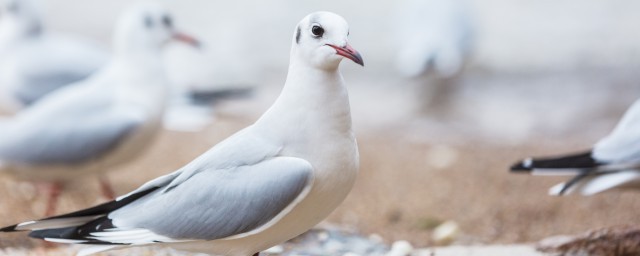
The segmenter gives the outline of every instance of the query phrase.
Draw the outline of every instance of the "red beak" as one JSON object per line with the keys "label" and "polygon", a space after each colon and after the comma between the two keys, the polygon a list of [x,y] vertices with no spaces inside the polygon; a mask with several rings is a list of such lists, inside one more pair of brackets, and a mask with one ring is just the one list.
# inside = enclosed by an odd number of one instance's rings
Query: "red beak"
{"label": "red beak", "polygon": [[177,32],[174,32],[172,38],[175,40],[183,42],[196,48],[200,48],[201,47],[201,43],[198,40],[191,36],[180,32],[175,31]]}
{"label": "red beak", "polygon": [[336,54],[343,56],[349,59],[362,66],[364,66],[363,60],[359,52],[358,52],[354,49],[348,44],[342,47],[339,47],[335,45],[330,44],[326,44],[329,46],[335,49],[336,50]]}

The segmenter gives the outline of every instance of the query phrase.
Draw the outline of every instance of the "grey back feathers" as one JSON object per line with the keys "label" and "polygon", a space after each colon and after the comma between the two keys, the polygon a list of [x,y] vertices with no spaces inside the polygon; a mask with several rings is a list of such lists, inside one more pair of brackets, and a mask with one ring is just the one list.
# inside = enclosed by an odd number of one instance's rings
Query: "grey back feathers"
{"label": "grey back feathers", "polygon": [[101,114],[95,113],[89,115],[60,117],[57,121],[42,124],[51,120],[39,120],[29,119],[21,122],[0,127],[2,133],[6,135],[0,142],[0,159],[7,160],[15,164],[44,164],[67,163],[77,163],[90,160],[99,157],[104,153],[117,146],[119,142],[140,124],[145,121],[118,112],[110,111],[109,107],[105,107]]}
{"label": "grey back feathers", "polygon": [[[228,169],[201,171],[168,192],[159,190],[109,215],[116,227],[125,228],[129,227],[147,229],[157,234],[175,239],[199,239],[210,240],[223,238],[248,232],[258,228],[274,218],[301,194],[308,182],[312,170],[308,162],[300,159],[284,157],[276,157],[257,164]],[[166,216],[182,216],[179,218],[166,218]]]}

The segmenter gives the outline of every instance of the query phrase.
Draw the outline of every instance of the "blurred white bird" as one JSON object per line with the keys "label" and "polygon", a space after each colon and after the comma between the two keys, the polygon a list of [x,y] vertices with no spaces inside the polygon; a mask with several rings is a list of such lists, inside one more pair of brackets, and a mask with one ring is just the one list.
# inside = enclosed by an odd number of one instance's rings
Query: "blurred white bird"
{"label": "blurred white bird", "polygon": [[563,156],[537,159],[528,158],[510,167],[512,172],[524,172],[536,175],[576,175],[567,182],[556,185],[549,190],[550,195],[564,195],[579,191],[583,195],[591,195],[617,188],[627,188],[640,189],[640,100],[637,100],[627,111],[612,133],[597,142],[592,149],[585,152]]}
{"label": "blurred white bird", "polygon": [[233,75],[234,67],[217,65],[216,57],[211,50],[215,45],[202,42],[201,48],[197,49],[190,48],[179,45],[166,49],[164,59],[168,77],[171,82],[171,95],[164,119],[164,128],[174,131],[181,131],[196,132],[201,130],[212,122],[215,117],[215,105],[221,101],[249,97],[252,93],[254,86],[239,74]]}
{"label": "blurred white bird", "polygon": [[[114,45],[115,51],[111,62],[87,80],[67,86],[52,93],[12,118],[4,119],[0,125],[0,171],[33,181],[47,181],[53,184],[49,192],[47,215],[54,213],[58,192],[63,182],[75,179],[80,176],[104,172],[116,165],[125,163],[133,159],[150,144],[160,126],[165,104],[165,95],[168,87],[161,60],[161,50],[164,44],[171,39],[181,40],[192,44],[197,44],[194,39],[176,31],[173,26],[171,17],[166,10],[159,6],[151,4],[140,4],[128,10],[118,22],[115,32]],[[105,180],[102,184],[106,195],[111,192]]]}
{"label": "blurred white bird", "polygon": [[473,35],[468,0],[405,0],[399,9],[396,42],[398,51],[396,59],[396,68],[404,75],[408,77],[415,77],[430,71],[441,77],[450,77],[459,73],[467,59],[472,47]]}
{"label": "blurred white bird", "polygon": [[37,101],[47,94],[61,87],[86,78],[107,63],[109,54],[92,42],[75,37],[71,37],[54,33],[47,31],[42,19],[37,0],[0,0],[0,110],[4,112],[13,113]]}
{"label": "blurred white bird", "polygon": [[419,109],[431,119],[447,118],[451,113],[455,93],[465,65],[468,61],[473,43],[473,31],[471,21],[469,4],[467,0],[406,0],[400,3],[397,16],[395,47],[398,51],[395,60],[395,65],[400,74],[407,78],[412,78],[414,83],[421,83],[417,89],[416,95],[420,104]]}
{"label": "blurred white bird", "polygon": [[97,245],[79,253],[83,255],[95,252],[132,246],[163,245],[186,250],[222,255],[251,255],[292,238],[311,228],[331,213],[344,199],[354,184],[358,167],[358,150],[352,129],[348,94],[338,67],[343,58],[348,58],[359,64],[363,64],[360,54],[347,43],[348,25],[342,17],[328,12],[316,12],[305,17],[296,27],[293,38],[288,76],[281,94],[269,110],[255,123],[218,144],[176,172],[152,180],[131,193],[106,204],[65,215],[24,223],[0,229],[5,232],[31,230],[30,236],[54,242]]}

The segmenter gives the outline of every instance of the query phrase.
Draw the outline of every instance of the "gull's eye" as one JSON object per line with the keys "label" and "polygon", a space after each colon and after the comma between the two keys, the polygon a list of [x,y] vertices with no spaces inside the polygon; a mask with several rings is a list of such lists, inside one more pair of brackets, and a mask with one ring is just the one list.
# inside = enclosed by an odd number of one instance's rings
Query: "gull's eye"
{"label": "gull's eye", "polygon": [[322,37],[325,31],[324,30],[321,26],[317,25],[313,25],[312,29],[311,30],[312,34],[316,37]]}
{"label": "gull's eye", "polygon": [[164,15],[162,18],[162,21],[164,25],[168,28],[172,28],[173,27],[173,23],[172,19],[168,15]]}

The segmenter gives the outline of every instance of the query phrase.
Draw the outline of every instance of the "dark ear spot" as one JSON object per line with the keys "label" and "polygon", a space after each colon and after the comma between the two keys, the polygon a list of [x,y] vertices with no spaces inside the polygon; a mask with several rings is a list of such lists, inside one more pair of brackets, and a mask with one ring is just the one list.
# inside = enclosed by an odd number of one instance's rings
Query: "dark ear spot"
{"label": "dark ear spot", "polygon": [[298,45],[300,40],[301,34],[301,30],[299,26],[297,28],[295,39],[296,37],[296,42]]}
{"label": "dark ear spot", "polygon": [[165,15],[162,17],[162,21],[165,26],[165,27],[170,28],[174,27],[173,26],[173,21],[171,17],[167,15]]}
{"label": "dark ear spot", "polygon": [[145,15],[144,19],[144,23],[147,28],[152,28],[154,26],[152,18],[148,15]]}
{"label": "dark ear spot", "polygon": [[7,9],[8,12],[16,14],[19,12],[20,12],[20,7],[18,3],[16,2],[11,2]]}

